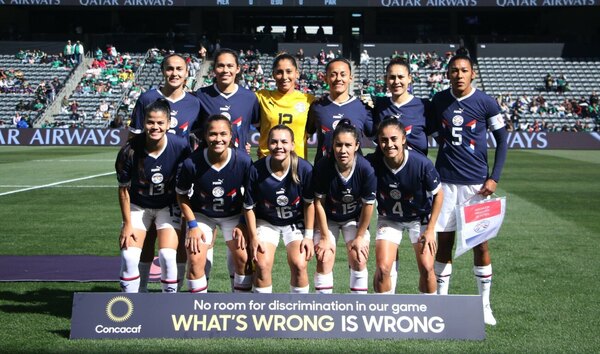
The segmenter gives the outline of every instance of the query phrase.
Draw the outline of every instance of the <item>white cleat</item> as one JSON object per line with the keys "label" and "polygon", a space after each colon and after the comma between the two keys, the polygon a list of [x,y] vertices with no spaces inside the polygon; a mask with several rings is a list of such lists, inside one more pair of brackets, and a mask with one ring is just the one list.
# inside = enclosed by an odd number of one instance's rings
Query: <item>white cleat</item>
{"label": "white cleat", "polygon": [[491,306],[488,304],[484,306],[483,310],[484,318],[484,322],[486,325],[495,326],[497,322],[492,313]]}

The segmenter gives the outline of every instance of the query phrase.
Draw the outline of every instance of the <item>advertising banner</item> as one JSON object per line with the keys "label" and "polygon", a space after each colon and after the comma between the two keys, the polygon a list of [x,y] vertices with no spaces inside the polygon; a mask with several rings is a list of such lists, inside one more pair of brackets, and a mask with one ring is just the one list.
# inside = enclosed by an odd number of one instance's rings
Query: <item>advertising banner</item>
{"label": "advertising banner", "polygon": [[244,294],[222,293],[193,294],[189,293],[168,294],[77,293],[74,295],[70,339],[173,338],[318,338],[327,339],[331,338],[448,339],[482,340],[485,336],[481,297],[472,295],[431,296],[427,295],[287,294]]}

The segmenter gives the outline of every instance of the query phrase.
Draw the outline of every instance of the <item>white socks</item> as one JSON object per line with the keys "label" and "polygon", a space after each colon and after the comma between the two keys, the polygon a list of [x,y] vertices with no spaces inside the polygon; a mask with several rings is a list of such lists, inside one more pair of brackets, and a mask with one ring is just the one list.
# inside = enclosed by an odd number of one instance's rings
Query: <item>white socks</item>
{"label": "white socks", "polygon": [[271,286],[265,287],[253,287],[253,292],[256,293],[272,293],[272,284]]}
{"label": "white socks", "polygon": [[361,271],[357,271],[350,269],[350,289],[351,293],[362,294],[366,294],[368,290],[368,269],[366,268]]}
{"label": "white socks", "polygon": [[189,292],[194,293],[207,293],[207,288],[208,288],[206,275],[205,275],[200,278],[194,280],[188,279],[188,286]]}
{"label": "white socks", "polygon": [[332,293],[333,289],[334,280],[333,276],[333,272],[326,274],[322,274],[317,272],[314,276],[315,293],[330,294]]}
{"label": "white socks", "polygon": [[138,267],[139,262],[142,249],[135,247],[129,247],[129,248],[121,250],[120,284],[122,291],[128,293],[136,293],[139,291],[140,283],[140,273]]}
{"label": "white socks", "polygon": [[435,260],[434,266],[434,270],[436,275],[437,283],[437,294],[442,295],[448,295],[451,275],[452,273],[452,263],[441,263]]}
{"label": "white socks", "polygon": [[305,294],[309,293],[309,285],[308,285],[304,287],[295,287],[290,285],[290,293],[295,294]]}
{"label": "white socks", "polygon": [[233,284],[233,288],[234,288],[233,292],[238,293],[248,293],[252,291],[252,275],[243,275],[235,273],[234,275]]}
{"label": "white socks", "polygon": [[491,264],[486,266],[474,266],[473,270],[476,280],[478,288],[479,294],[482,295],[483,306],[490,305],[490,294],[492,278],[492,268]]}
{"label": "white socks", "polygon": [[175,249],[167,248],[163,248],[158,251],[160,265],[161,269],[161,282],[162,292],[167,293],[173,293],[177,292],[178,284],[178,269],[176,259],[176,255],[177,251]]}

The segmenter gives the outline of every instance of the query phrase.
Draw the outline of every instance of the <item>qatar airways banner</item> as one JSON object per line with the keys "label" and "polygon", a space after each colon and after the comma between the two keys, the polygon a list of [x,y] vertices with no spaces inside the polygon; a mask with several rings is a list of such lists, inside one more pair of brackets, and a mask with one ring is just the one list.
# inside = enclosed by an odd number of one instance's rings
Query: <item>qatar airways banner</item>
{"label": "qatar airways banner", "polygon": [[509,7],[566,7],[599,6],[599,0],[0,0],[0,6],[69,6],[92,7],[225,7],[294,7],[298,8],[307,7],[335,7],[339,8],[346,7],[357,8],[374,7],[397,8],[457,8],[490,7],[500,8]]}
{"label": "qatar airways banner", "polygon": [[[24,129],[10,128],[8,129],[0,129],[0,146],[8,145],[13,146],[121,146],[127,141],[128,131],[123,129],[66,129],[61,128],[43,129],[28,128]],[[509,132],[507,140],[510,149],[553,149],[584,150],[600,149],[600,133],[549,133],[543,132],[535,133]],[[488,148],[495,148],[496,144],[492,134],[488,132]],[[250,141],[252,145],[258,145],[259,133],[255,132],[251,136]],[[317,140],[315,135],[308,139],[308,147],[316,147]],[[363,147],[374,147],[373,142],[368,139],[363,139]],[[431,138],[429,144],[430,148],[436,148],[437,144]]]}
{"label": "qatar airways banner", "polygon": [[181,293],[175,294],[75,293],[73,302],[70,339],[188,338],[329,338],[444,339],[484,340],[485,334],[481,296],[472,295],[447,295],[441,296],[419,295],[298,294],[255,294],[209,293],[201,294]]}

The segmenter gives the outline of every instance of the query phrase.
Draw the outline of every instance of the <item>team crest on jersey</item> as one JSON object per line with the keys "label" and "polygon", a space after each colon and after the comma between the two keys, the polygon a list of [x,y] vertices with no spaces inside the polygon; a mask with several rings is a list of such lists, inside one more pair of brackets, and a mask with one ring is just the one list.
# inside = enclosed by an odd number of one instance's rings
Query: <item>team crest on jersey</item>
{"label": "team crest on jersey", "polygon": [[306,104],[302,102],[300,102],[295,105],[296,112],[303,113],[305,110],[306,112]]}
{"label": "team crest on jersey", "polygon": [[462,125],[464,121],[463,117],[459,115],[455,115],[452,119],[452,124],[455,126],[460,126]]}
{"label": "team crest on jersey", "polygon": [[354,196],[350,194],[347,194],[342,197],[342,201],[345,203],[350,203],[354,201]]}
{"label": "team crest on jersey", "polygon": [[171,117],[170,124],[170,128],[176,128],[178,125],[178,121],[176,117],[172,116]]}
{"label": "team crest on jersey", "polygon": [[289,200],[286,195],[279,195],[276,200],[277,204],[280,206],[286,206],[288,204]]}
{"label": "team crest on jersey", "polygon": [[221,115],[225,116],[227,119],[231,121],[231,114],[230,116],[229,112],[221,112]]}
{"label": "team crest on jersey", "polygon": [[216,186],[218,187],[213,188],[212,192],[213,196],[218,198],[223,196],[225,193],[224,189],[220,186]]}
{"label": "team crest on jersey", "polygon": [[400,191],[397,189],[392,189],[389,194],[391,195],[389,196],[395,200],[400,200],[402,195]]}
{"label": "team crest on jersey", "polygon": [[152,175],[151,179],[154,184],[159,184],[163,182],[164,178],[164,176],[160,173],[156,173]]}

